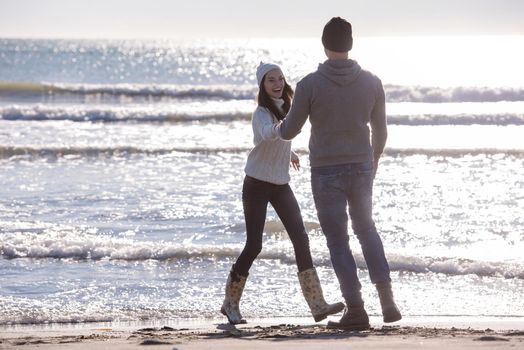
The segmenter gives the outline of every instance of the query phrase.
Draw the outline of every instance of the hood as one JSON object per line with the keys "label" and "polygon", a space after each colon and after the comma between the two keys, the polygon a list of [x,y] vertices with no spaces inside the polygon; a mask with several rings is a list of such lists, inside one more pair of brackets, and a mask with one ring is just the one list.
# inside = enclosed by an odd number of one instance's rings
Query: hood
{"label": "hood", "polygon": [[350,84],[357,79],[360,74],[361,70],[360,65],[356,61],[348,59],[349,60],[327,60],[323,63],[319,64],[318,72],[330,80],[342,86]]}

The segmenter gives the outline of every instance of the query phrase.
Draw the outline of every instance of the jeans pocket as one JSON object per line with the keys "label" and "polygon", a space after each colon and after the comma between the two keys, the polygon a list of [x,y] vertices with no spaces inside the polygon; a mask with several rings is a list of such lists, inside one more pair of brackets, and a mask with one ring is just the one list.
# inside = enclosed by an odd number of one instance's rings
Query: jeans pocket
{"label": "jeans pocket", "polygon": [[329,174],[314,174],[312,177],[312,185],[313,193],[319,195],[323,194],[327,194],[331,191],[340,189],[343,173],[331,173]]}
{"label": "jeans pocket", "polygon": [[360,163],[356,164],[356,171],[357,175],[368,176],[368,175],[372,175],[373,171],[373,162],[362,162],[364,163]]}

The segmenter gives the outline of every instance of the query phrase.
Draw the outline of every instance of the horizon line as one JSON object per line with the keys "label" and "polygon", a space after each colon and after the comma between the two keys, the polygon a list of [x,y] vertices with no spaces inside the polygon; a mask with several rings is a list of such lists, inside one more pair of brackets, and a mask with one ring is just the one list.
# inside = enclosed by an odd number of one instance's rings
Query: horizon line
{"label": "horizon line", "polygon": [[[192,37],[175,37],[167,36],[163,37],[159,36],[143,37],[119,36],[110,37],[82,36],[5,36],[0,33],[0,40],[84,40],[89,41],[93,40],[108,41],[115,40],[158,41],[191,41],[214,40],[268,40],[291,39],[316,39],[320,40],[320,36],[287,36],[273,37],[261,36],[239,37],[226,36],[218,37],[214,36],[202,37],[198,36]],[[363,38],[447,38],[454,37],[458,38],[479,37],[524,37],[524,34],[447,34],[436,34],[392,35],[363,35],[355,36],[354,39]]]}

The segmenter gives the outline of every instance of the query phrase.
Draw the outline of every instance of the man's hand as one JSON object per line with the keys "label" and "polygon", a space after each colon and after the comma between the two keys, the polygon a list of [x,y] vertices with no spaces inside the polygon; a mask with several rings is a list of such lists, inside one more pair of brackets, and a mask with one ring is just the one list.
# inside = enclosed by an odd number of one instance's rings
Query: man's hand
{"label": "man's hand", "polygon": [[377,172],[379,160],[378,158],[373,161],[373,180],[375,177]]}

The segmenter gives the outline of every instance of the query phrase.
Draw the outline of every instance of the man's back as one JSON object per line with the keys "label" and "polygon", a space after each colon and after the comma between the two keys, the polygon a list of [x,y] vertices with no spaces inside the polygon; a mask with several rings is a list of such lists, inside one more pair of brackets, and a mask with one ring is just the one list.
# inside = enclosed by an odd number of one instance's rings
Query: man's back
{"label": "man's back", "polygon": [[[372,161],[375,155],[379,156],[383,150],[387,135],[384,92],[380,80],[369,72],[361,69],[357,62],[345,58],[345,60],[327,60],[324,64],[320,64],[317,71],[308,75],[297,84],[294,101],[291,110],[281,126],[281,134],[284,139],[290,139],[298,134],[309,114],[311,125],[311,134],[309,146],[310,152],[310,162],[312,167]],[[370,141],[370,131],[367,124],[371,124],[373,133],[373,146]]]}

